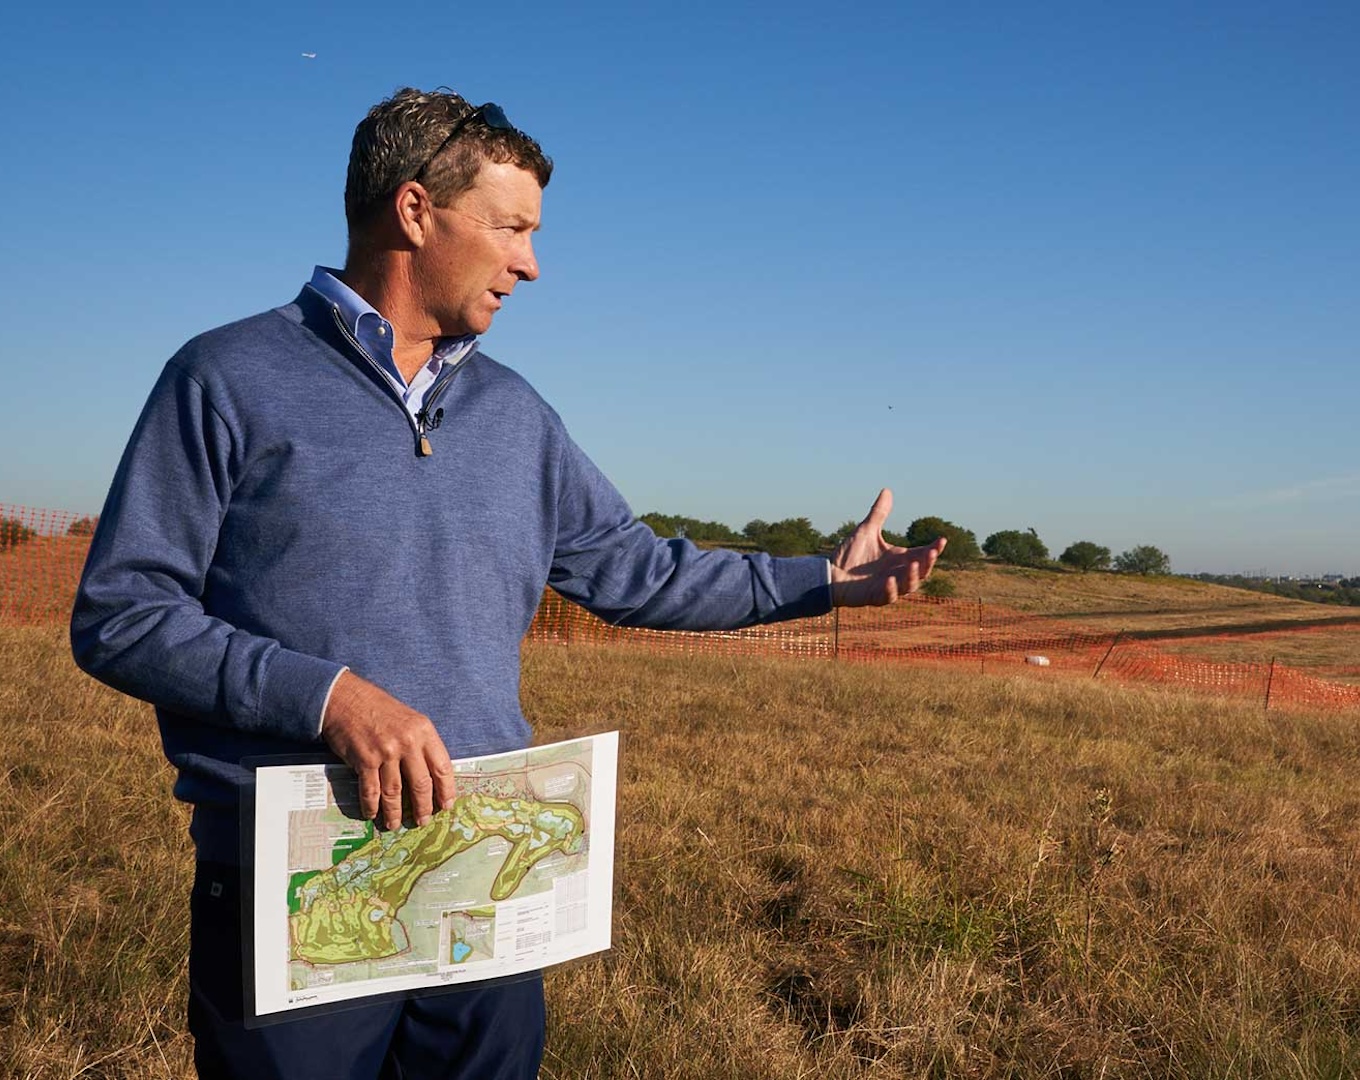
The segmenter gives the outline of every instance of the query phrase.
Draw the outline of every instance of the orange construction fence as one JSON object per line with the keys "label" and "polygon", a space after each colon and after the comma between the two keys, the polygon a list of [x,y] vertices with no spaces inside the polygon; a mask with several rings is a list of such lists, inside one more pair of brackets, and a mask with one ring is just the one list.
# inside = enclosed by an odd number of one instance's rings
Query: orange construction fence
{"label": "orange construction fence", "polygon": [[66,512],[0,504],[0,625],[44,624],[67,619],[96,522],[95,518]]}
{"label": "orange construction fence", "polygon": [[1360,686],[1329,682],[1283,665],[1204,661],[1157,651],[1113,632],[1075,630],[1065,623],[971,600],[935,599],[918,595],[887,608],[840,609],[820,617],[734,631],[700,633],[619,628],[610,625],[552,593],[545,594],[526,640],[543,642],[626,643],[655,650],[694,653],[799,656],[857,662],[909,662],[973,666],[979,672],[1057,673],[1140,683],[1158,683],[1223,695],[1254,698],[1270,709],[1294,704],[1319,709],[1360,709]]}
{"label": "orange construction fence", "polygon": [[[840,609],[823,616],[733,631],[693,633],[616,627],[548,591],[525,638],[541,642],[625,643],[660,651],[740,655],[768,655],[859,662],[907,662],[973,666],[980,672],[1004,670],[1059,673],[1142,683],[1156,683],[1260,700],[1267,709],[1295,704],[1319,709],[1360,709],[1360,686],[1327,681],[1279,664],[1212,662],[1159,651],[1111,632],[1083,630],[1058,621],[972,600],[937,599],[918,595],[888,608]],[[0,504],[0,625],[44,624],[66,620],[96,520],[70,513]]]}

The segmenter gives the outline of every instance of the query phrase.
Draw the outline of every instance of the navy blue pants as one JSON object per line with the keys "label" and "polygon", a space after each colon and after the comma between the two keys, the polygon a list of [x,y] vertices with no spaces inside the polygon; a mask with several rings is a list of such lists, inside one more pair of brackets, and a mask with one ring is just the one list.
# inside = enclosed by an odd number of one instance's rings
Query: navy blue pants
{"label": "navy blue pants", "polygon": [[545,1016],[541,975],[484,989],[466,989],[302,1017],[252,1029],[244,1027],[240,870],[234,866],[199,862],[191,899],[189,1028],[195,1040],[195,1064],[203,1080],[419,1080],[532,1080],[537,1077],[543,1049]]}

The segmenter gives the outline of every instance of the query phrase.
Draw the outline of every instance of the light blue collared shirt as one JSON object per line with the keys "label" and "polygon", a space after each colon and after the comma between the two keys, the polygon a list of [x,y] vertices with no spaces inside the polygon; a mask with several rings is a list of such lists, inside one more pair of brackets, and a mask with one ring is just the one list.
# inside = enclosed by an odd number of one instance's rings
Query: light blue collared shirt
{"label": "light blue collared shirt", "polygon": [[430,358],[407,384],[393,357],[394,332],[390,322],[339,278],[340,270],[317,266],[310,281],[311,286],[333,305],[356,340],[381,367],[413,418],[421,411],[426,394],[445,367],[456,365],[476,348],[479,340],[473,335],[443,338],[439,341]]}

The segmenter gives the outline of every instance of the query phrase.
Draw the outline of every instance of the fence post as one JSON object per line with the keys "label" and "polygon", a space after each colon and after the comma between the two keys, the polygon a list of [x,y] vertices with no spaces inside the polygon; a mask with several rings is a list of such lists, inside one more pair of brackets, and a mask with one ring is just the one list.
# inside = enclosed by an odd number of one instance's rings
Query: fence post
{"label": "fence post", "polygon": [[1092,676],[1094,680],[1098,676],[1106,661],[1112,653],[1115,647],[1123,633],[1125,629],[1121,628],[1114,637],[1107,651],[1098,664]]}
{"label": "fence post", "polygon": [[1264,710],[1268,712],[1269,708],[1276,660],[1272,655],[1267,681],[1265,693]]}
{"label": "fence post", "polygon": [[832,609],[833,621],[833,661],[839,658],[839,607]]}
{"label": "fence post", "polygon": [[985,651],[983,639],[984,627],[984,604],[983,599],[979,596],[978,603],[977,639],[980,662],[980,673],[985,674]]}

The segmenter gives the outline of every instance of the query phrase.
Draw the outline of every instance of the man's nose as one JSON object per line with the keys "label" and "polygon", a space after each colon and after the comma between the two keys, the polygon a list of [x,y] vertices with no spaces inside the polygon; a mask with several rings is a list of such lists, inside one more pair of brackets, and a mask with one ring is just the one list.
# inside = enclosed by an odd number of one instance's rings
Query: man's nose
{"label": "man's nose", "polygon": [[540,269],[533,250],[532,241],[526,238],[522,248],[510,268],[515,275],[522,280],[533,281],[539,277]]}

